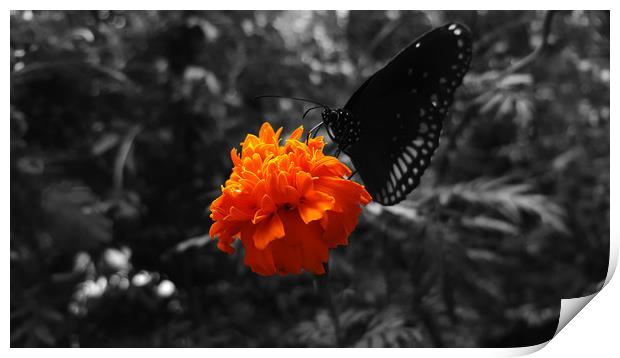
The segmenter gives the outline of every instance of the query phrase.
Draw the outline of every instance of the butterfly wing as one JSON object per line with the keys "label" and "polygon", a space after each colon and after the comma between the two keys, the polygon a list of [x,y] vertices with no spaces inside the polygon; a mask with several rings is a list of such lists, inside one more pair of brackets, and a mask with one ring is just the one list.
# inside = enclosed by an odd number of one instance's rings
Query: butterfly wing
{"label": "butterfly wing", "polygon": [[403,200],[417,185],[439,143],[439,138],[446,113],[454,98],[454,92],[461,83],[471,60],[472,44],[470,31],[463,25],[452,23],[435,29],[421,36],[393,58],[388,64],[378,71],[358,89],[344,107],[360,122],[360,139],[345,150],[351,159],[374,200],[384,205],[393,205]]}

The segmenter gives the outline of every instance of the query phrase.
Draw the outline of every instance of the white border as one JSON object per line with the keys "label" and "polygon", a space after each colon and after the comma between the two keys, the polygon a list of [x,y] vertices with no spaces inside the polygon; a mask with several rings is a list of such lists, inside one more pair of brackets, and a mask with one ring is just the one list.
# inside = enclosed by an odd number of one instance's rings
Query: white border
{"label": "white border", "polygon": [[[606,356],[618,351],[616,344],[620,301],[620,285],[615,281],[610,281],[617,264],[620,227],[617,208],[620,198],[612,185],[611,192],[611,234],[610,269],[607,278],[607,285],[577,317],[549,343],[531,347],[512,349],[425,349],[421,350],[395,349],[382,350],[370,349],[347,350],[335,349],[251,349],[209,349],[207,353],[202,349],[186,349],[181,351],[184,355],[202,357],[206,355],[234,355],[239,354],[290,358],[290,356],[315,358],[319,355],[334,355],[346,353],[375,358],[377,354],[387,354],[409,358],[413,355],[432,356],[463,356],[467,357],[510,356],[529,354],[547,346],[536,354],[543,357],[585,355],[594,352],[610,352]],[[438,9],[453,9],[457,10],[474,9],[566,9],[581,8],[585,5],[592,9],[613,9],[612,1],[575,1],[547,2],[524,0],[518,2],[480,1],[393,1],[385,0],[365,3],[352,1],[340,2],[317,0],[300,3],[266,0],[258,2],[229,0],[225,2],[187,1],[145,1],[133,2],[111,0],[98,3],[78,1],[15,1],[9,4],[9,9],[163,9],[199,9],[207,7],[213,9],[407,9],[414,7],[421,10]],[[102,350],[93,349],[83,350],[59,349],[42,351],[30,349],[11,349],[10,354],[32,356],[42,353],[46,355],[83,355],[107,357],[112,354],[134,354],[138,352],[125,349]],[[9,289],[5,289],[2,306],[5,318],[2,333],[6,348],[10,347]],[[2,167],[7,173],[1,177],[4,199],[10,196],[8,171],[10,159],[9,143],[5,143],[2,155]],[[618,146],[619,140],[617,127],[612,121],[610,137],[612,158],[618,158]],[[10,102],[10,73],[5,70],[4,74],[5,114],[9,112]],[[10,201],[5,199],[0,208],[4,227],[8,229],[10,222]],[[10,260],[6,259],[5,267],[0,277],[7,287],[10,279]],[[144,349],[139,352],[159,356],[170,355],[170,350]],[[610,178],[612,184],[618,176],[616,164],[611,159]],[[612,10],[611,36],[614,40],[618,38],[614,23],[615,16]],[[617,45],[612,45],[611,62],[616,59]],[[5,119],[5,141],[10,131],[10,123]],[[4,35],[6,49],[11,36],[8,30]],[[2,58],[6,69],[10,67],[8,55]],[[611,71],[612,83],[616,83],[616,71]],[[9,28],[9,16],[5,15],[5,29]],[[9,247],[9,235],[5,235],[5,247]],[[610,118],[614,118],[615,109],[612,105]],[[612,84],[611,94],[615,93]]]}

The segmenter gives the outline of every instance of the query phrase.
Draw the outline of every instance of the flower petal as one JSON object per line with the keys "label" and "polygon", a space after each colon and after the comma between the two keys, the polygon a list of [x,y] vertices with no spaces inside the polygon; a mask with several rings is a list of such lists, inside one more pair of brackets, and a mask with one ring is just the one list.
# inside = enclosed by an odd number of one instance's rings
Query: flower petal
{"label": "flower petal", "polygon": [[[268,144],[273,144],[277,143],[276,138],[276,134],[273,129],[271,125],[267,122],[264,122],[259,131],[259,139]],[[278,133],[278,137],[281,130],[279,128]]]}
{"label": "flower petal", "polygon": [[294,233],[295,237],[294,241],[289,239],[290,235],[284,240],[279,240],[278,243],[288,241],[298,245],[299,249],[296,259],[300,261],[302,267],[306,270],[316,274],[326,273],[323,264],[327,262],[328,258],[328,247],[322,239],[322,235],[323,229],[318,221],[308,224],[304,223],[296,212],[292,211],[281,214],[285,225],[285,232]]}
{"label": "flower petal", "polygon": [[285,233],[283,224],[278,214],[274,213],[271,217],[264,220],[260,222],[257,226],[253,236],[254,242],[257,249],[262,250],[266,248],[271,242],[277,239],[284,237]]}
{"label": "flower petal", "polygon": [[[324,229],[324,231],[322,239],[326,244],[329,248],[334,248],[339,245],[347,245],[348,243],[347,237],[350,236],[342,222],[348,218],[345,214],[332,211],[330,211],[324,218],[322,222]],[[357,223],[357,215],[355,219]]]}
{"label": "flower petal", "polygon": [[257,136],[248,134],[242,143],[241,154],[235,148],[229,152],[234,168],[221,189],[222,193],[210,206],[212,223],[209,234],[218,240],[217,248],[230,254],[234,252],[233,242],[239,237],[245,249],[244,263],[259,275],[288,274],[297,274],[304,270],[317,274],[325,273],[324,263],[327,262],[329,249],[347,243],[347,239],[357,224],[363,206],[372,200],[364,187],[356,183],[343,179],[344,175],[350,174],[349,168],[334,157],[323,155],[324,144],[323,137],[310,138],[307,143],[299,140],[303,137],[303,127],[297,128],[284,143],[280,146],[281,127],[275,133],[270,123],[263,123]]}
{"label": "flower petal", "polygon": [[271,197],[265,194],[261,201],[261,207],[255,214],[252,220],[252,224],[256,224],[261,221],[275,212],[277,208]]}
{"label": "flower petal", "polygon": [[247,225],[241,232],[241,238],[245,251],[244,263],[252,269],[252,271],[264,276],[272,275],[276,273],[276,269],[274,264],[272,250],[268,249],[262,250],[258,250],[255,245],[253,237],[256,229],[254,225]]}
{"label": "flower petal", "polygon": [[304,222],[308,223],[315,220],[321,219],[326,211],[332,209],[334,205],[334,198],[324,193],[316,191],[313,191],[308,193],[303,197],[298,206],[299,213]]}
{"label": "flower petal", "polygon": [[303,133],[303,126],[300,126],[292,132],[288,140],[295,141],[299,140],[301,137]]}
{"label": "flower petal", "polygon": [[296,184],[297,190],[301,196],[304,196],[312,190],[313,190],[313,186],[312,177],[311,175],[305,172],[300,172],[296,173]]}

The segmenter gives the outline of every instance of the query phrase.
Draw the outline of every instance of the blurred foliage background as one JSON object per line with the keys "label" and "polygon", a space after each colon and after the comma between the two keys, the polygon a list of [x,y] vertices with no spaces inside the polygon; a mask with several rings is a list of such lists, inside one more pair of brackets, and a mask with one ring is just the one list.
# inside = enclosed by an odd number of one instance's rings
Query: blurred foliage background
{"label": "blurred foliage background", "polygon": [[[189,347],[309,347],[338,346],[367,347],[488,347],[532,345],[549,339],[556,329],[560,299],[588,294],[599,289],[607,271],[609,248],[609,12],[459,11],[171,11],[13,11],[11,16],[11,209],[10,246],[11,346],[16,347]],[[403,204],[387,208],[369,204],[348,246],[331,252],[330,263],[331,301],[319,292],[311,275],[260,278],[243,265],[242,250],[231,257],[217,250],[207,234],[210,224],[208,207],[231,170],[229,151],[267,120],[289,132],[300,125],[304,104],[287,100],[252,100],[255,95],[274,94],[305,97],[340,107],[363,81],[416,36],[448,21],[462,21],[474,31],[473,63],[446,123],[441,146],[419,188]],[[315,112],[303,124],[308,128],[321,120]]]}

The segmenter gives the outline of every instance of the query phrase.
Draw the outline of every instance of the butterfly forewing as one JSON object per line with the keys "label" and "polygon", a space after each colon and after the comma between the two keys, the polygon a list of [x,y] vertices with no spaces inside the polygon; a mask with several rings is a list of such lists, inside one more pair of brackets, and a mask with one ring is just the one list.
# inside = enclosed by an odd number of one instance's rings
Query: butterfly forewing
{"label": "butterfly forewing", "polygon": [[359,140],[345,149],[359,173],[366,187],[377,202],[386,205],[393,205],[403,200],[417,185],[439,143],[439,138],[446,113],[454,98],[454,92],[461,83],[468,68],[471,57],[471,38],[469,30],[460,24],[448,24],[429,32],[413,42],[364,83],[345,105],[344,109],[350,111],[360,125]]}

